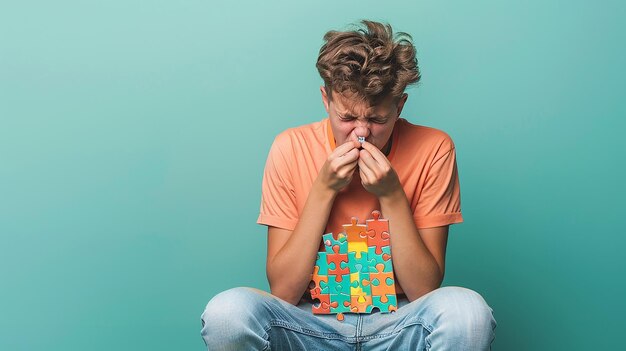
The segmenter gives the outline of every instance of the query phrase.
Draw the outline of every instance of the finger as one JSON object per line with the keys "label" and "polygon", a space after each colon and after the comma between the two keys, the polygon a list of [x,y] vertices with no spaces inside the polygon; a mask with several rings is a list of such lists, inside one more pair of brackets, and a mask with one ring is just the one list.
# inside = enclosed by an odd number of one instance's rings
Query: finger
{"label": "finger", "polygon": [[374,175],[375,176],[380,173],[381,173],[381,165],[374,159],[372,155],[368,150],[362,149],[359,153],[359,160],[363,160],[363,162]]}
{"label": "finger", "polygon": [[374,184],[374,182],[370,178],[367,173],[366,171],[365,171],[361,168],[359,168],[359,172],[362,186],[366,186]]}
{"label": "finger", "polygon": [[375,183],[376,179],[375,173],[373,171],[365,162],[363,159],[359,158],[358,162],[361,179],[366,181],[366,183],[371,184]]}
{"label": "finger", "polygon": [[389,162],[387,158],[382,152],[382,151],[372,144],[366,141],[361,145],[361,146],[370,153],[375,161],[381,165],[389,164]]}
{"label": "finger", "polygon": [[336,148],[331,154],[332,156],[336,157],[340,157],[344,155],[354,149],[358,149],[360,147],[360,143],[357,141],[348,140],[348,141],[341,145]]}
{"label": "finger", "polygon": [[359,150],[357,149],[353,149],[351,150],[345,154],[335,159],[331,160],[332,164],[338,169],[344,166],[344,165],[352,163],[357,161],[359,157]]}
{"label": "finger", "polygon": [[358,159],[353,162],[345,165],[341,168],[338,170],[337,174],[339,177],[344,178],[352,175],[357,167]]}

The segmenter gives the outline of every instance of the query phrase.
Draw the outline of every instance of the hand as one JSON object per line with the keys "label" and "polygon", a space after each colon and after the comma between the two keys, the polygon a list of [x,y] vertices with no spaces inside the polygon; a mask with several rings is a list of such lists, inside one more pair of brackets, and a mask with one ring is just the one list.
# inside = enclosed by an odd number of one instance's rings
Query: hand
{"label": "hand", "polygon": [[380,150],[375,146],[367,141],[362,144],[362,148],[359,154],[358,163],[361,181],[362,184],[367,191],[379,197],[387,196],[402,188],[401,184],[395,171],[392,167],[390,162]]}
{"label": "hand", "polygon": [[357,163],[359,156],[359,152],[358,148],[361,146],[358,141],[350,140],[338,147],[331,153],[321,169],[317,177],[316,182],[323,187],[338,192],[345,187],[351,182]]}

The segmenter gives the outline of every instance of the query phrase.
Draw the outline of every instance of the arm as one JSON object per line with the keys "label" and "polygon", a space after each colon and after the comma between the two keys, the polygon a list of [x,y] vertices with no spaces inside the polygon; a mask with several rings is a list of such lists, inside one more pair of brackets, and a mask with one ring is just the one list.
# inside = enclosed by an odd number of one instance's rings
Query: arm
{"label": "arm", "polygon": [[445,255],[448,233],[448,226],[429,228],[417,229],[404,191],[401,189],[387,196],[380,196],[381,210],[392,225],[393,236],[391,242],[394,271],[398,282],[406,293],[408,300],[412,301],[429,292],[438,288],[441,284],[445,271]]}
{"label": "arm", "polygon": [[397,175],[384,155],[373,145],[365,142],[360,153],[359,168],[362,182],[364,187],[379,198],[382,212],[393,226],[393,235],[391,242],[394,271],[398,282],[402,287],[410,301],[414,300],[423,295],[439,287],[443,279],[445,267],[445,252],[447,241],[448,226],[417,230],[408,201]]}
{"label": "arm", "polygon": [[272,294],[292,304],[297,304],[311,280],[312,268],[315,262],[320,240],[326,225],[335,196],[333,193],[315,185],[310,193],[298,223],[293,231],[275,227],[268,227],[268,247],[266,267],[267,276]]}
{"label": "arm", "polygon": [[322,235],[325,229],[335,197],[340,190],[350,183],[355,169],[358,157],[358,142],[350,141],[337,148],[331,154],[320,171],[313,185],[294,231],[273,227],[268,227],[268,246],[266,270],[268,280],[272,294],[292,304],[296,305],[308,286]]}

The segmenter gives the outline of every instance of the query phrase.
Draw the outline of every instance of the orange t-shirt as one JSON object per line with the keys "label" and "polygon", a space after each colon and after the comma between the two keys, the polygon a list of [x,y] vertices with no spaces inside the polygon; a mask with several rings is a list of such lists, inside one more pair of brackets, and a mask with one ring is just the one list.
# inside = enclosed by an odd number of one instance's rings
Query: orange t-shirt
{"label": "orange t-shirt", "polygon": [[[428,228],[463,222],[460,210],[460,192],[454,145],[450,137],[442,131],[433,128],[411,124],[403,118],[399,118],[392,133],[392,146],[388,158],[397,174],[410,204],[414,219],[417,228]],[[267,158],[262,185],[262,199],[258,224],[294,230],[301,214],[311,188],[321,168],[331,152],[335,149],[335,142],[328,118],[321,121],[298,127],[285,130],[276,137]],[[376,196],[366,191],[360,181],[359,173],[355,172],[351,183],[337,195],[330,213],[325,232],[320,234],[320,250],[323,250],[321,235],[330,232],[336,234],[344,230],[342,225],[351,223],[351,217],[357,217],[359,223],[364,224],[366,219],[370,219],[373,210],[380,210],[380,205]],[[396,293],[403,294],[401,286],[396,281]],[[391,236],[393,237],[393,223],[389,223]]]}
{"label": "orange t-shirt", "polygon": [[[409,202],[417,228],[427,228],[463,222],[460,210],[460,192],[454,145],[450,137],[442,131],[432,128],[413,124],[399,117],[392,133],[392,146],[388,158],[399,178]],[[294,231],[313,183],[326,159],[336,146],[328,118],[321,121],[298,127],[285,130],[276,137],[267,158],[262,185],[262,198],[259,217],[256,223]],[[361,184],[358,172],[355,172],[352,182],[336,196],[324,233],[340,233],[343,229],[342,224],[349,224],[351,217],[357,217],[359,222],[364,224],[366,219],[370,219],[373,210],[380,210],[380,205],[376,196],[366,191]],[[393,222],[390,231],[393,236]]]}

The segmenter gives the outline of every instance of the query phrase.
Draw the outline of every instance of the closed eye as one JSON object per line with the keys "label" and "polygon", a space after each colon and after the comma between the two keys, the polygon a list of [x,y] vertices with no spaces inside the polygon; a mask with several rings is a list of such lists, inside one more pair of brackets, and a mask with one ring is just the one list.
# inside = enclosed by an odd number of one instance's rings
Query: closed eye
{"label": "closed eye", "polygon": [[[366,118],[369,122],[377,124],[385,124],[388,120],[387,118],[381,117],[369,117],[371,118]],[[348,122],[353,121],[357,119],[356,117],[347,115],[345,116],[339,115],[339,119],[342,121]]]}
{"label": "closed eye", "polygon": [[352,121],[356,119],[355,117],[347,116],[339,116],[340,120],[345,121]]}

